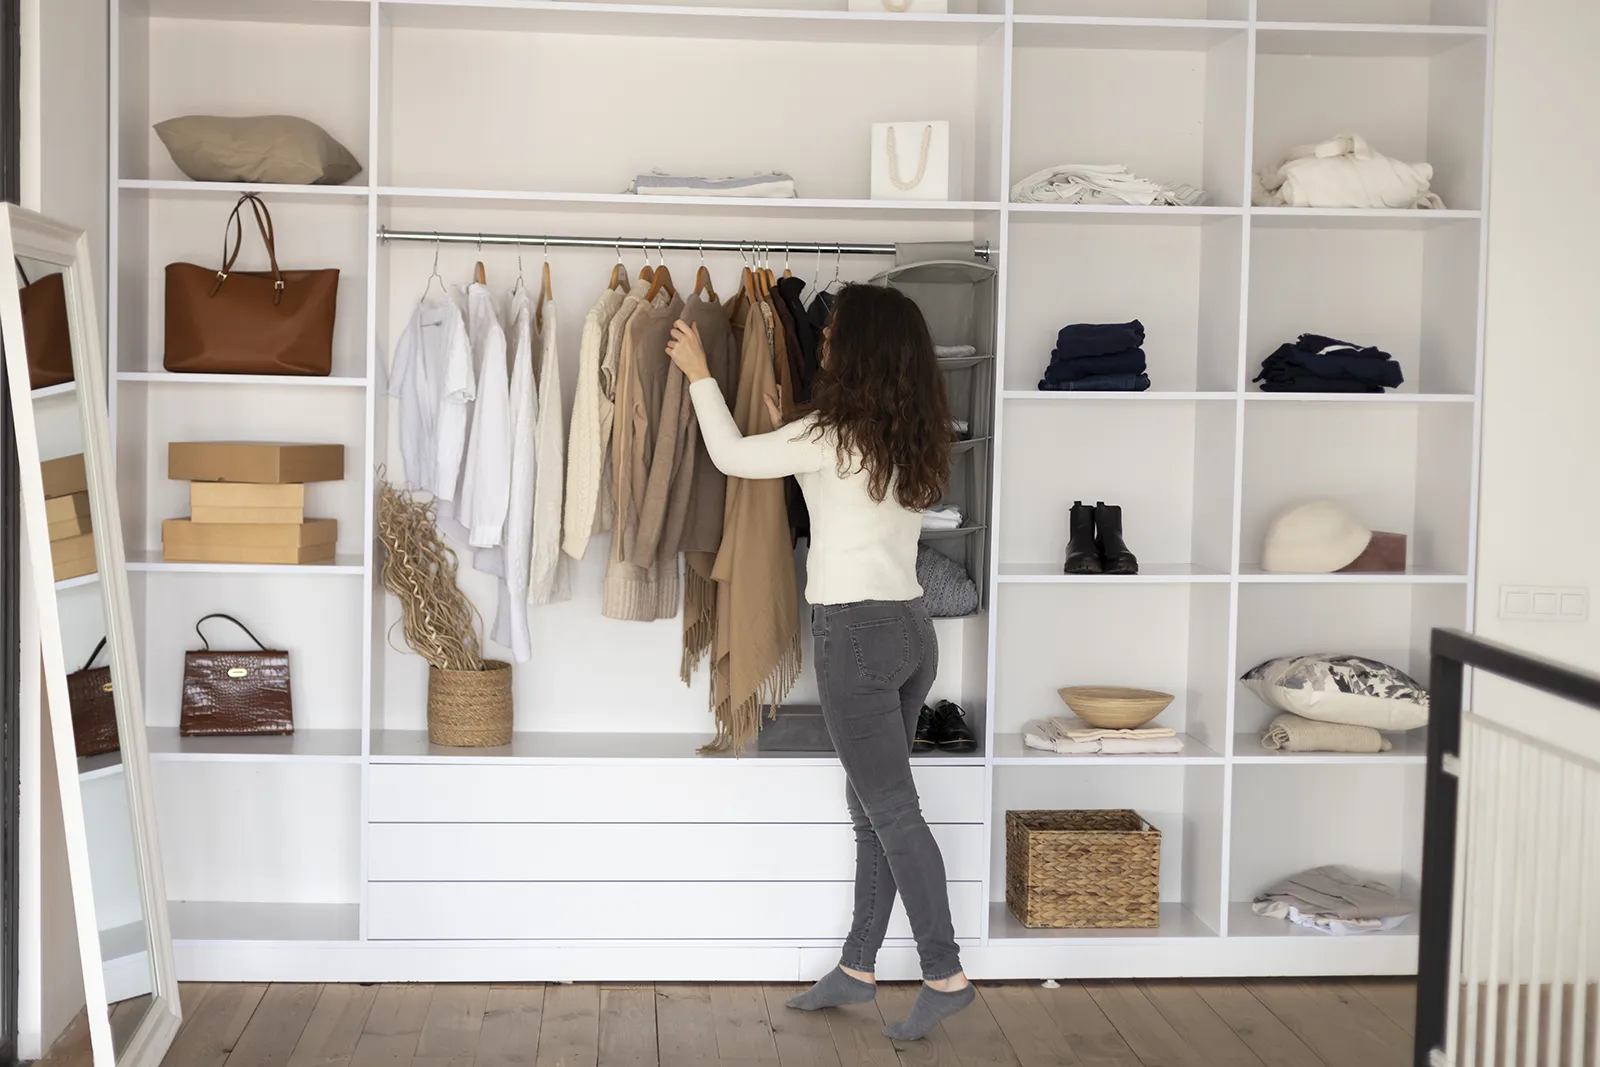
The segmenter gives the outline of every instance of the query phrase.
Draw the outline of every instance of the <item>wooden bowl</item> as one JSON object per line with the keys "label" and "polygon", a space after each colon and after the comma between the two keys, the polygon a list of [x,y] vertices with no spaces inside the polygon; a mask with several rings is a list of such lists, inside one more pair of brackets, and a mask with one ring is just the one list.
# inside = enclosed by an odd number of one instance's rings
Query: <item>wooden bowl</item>
{"label": "wooden bowl", "polygon": [[1110,686],[1075,686],[1058,689],[1058,694],[1067,707],[1090,726],[1100,729],[1131,729],[1143,726],[1159,715],[1175,699],[1172,694],[1142,689]]}

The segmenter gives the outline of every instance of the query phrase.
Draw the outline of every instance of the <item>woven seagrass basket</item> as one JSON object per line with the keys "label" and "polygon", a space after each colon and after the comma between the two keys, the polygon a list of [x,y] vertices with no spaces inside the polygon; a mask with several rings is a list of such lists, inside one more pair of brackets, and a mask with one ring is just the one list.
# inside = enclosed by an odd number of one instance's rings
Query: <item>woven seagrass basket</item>
{"label": "woven seagrass basket", "polygon": [[1153,927],[1158,926],[1160,846],[1161,832],[1132,810],[1064,810],[1060,811],[1009,811],[1006,815],[1006,902],[1022,925],[1032,928],[1110,928]]}
{"label": "woven seagrass basket", "polygon": [[439,745],[463,747],[483,747],[509,744],[512,739],[513,723],[512,674],[510,663],[494,660],[484,660],[484,670],[452,670],[430,667],[428,693],[428,730],[430,743]]}

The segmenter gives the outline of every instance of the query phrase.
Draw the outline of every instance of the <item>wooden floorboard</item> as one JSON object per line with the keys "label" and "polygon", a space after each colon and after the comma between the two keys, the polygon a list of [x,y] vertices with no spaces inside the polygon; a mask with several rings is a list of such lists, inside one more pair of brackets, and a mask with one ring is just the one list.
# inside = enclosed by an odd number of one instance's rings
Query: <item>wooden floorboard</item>
{"label": "wooden floorboard", "polygon": [[[803,984],[306,985],[182,984],[184,1022],[162,1067],[1409,1067],[1415,1002],[1414,983],[1399,979],[1326,980],[1030,982],[981,983],[973,1007],[943,1022],[922,1042],[893,1042],[883,1034],[885,1021],[905,1018],[919,991],[915,983],[883,983],[874,1002],[820,1012],[794,1011],[785,1003]],[[80,1012],[41,1067],[92,1067],[86,1018]],[[135,1004],[113,1014],[114,1027],[132,1025]]]}

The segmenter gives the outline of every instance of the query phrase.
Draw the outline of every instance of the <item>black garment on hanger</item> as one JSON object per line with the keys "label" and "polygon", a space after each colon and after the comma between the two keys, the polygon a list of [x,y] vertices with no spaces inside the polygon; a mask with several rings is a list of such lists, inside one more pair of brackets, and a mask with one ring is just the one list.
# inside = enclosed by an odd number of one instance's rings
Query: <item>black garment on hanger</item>
{"label": "black garment on hanger", "polygon": [[805,283],[796,277],[785,277],[778,280],[775,288],[789,317],[793,322],[799,345],[799,359],[795,367],[795,403],[804,403],[810,400],[812,387],[819,364],[821,326],[812,321],[802,299]]}

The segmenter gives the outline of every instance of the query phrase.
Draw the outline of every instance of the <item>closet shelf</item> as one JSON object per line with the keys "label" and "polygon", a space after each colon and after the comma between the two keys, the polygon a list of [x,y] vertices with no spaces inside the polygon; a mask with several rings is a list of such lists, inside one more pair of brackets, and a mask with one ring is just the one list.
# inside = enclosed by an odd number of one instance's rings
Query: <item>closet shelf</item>
{"label": "closet shelf", "polygon": [[367,26],[370,21],[370,3],[366,0],[231,0],[223,6],[214,0],[149,0],[142,7],[151,17],[162,18],[259,22],[298,25],[335,26]]}
{"label": "closet shelf", "polygon": [[1223,401],[1237,400],[1241,394],[1231,391],[1060,391],[1029,389],[1009,389],[1002,392],[1003,400],[1014,401],[1056,403],[1137,402],[1153,403],[1162,402]]}
{"label": "closet shelf", "polygon": [[198,181],[190,179],[154,179],[120,178],[117,183],[119,189],[126,192],[141,192],[156,194],[235,197],[248,191],[277,200],[302,197],[317,200],[364,200],[370,191],[367,185],[314,185],[296,184]]}
{"label": "closet shelf", "polygon": [[1472,394],[1387,392],[1378,394],[1344,393],[1305,393],[1248,391],[1242,395],[1246,401],[1260,403],[1343,403],[1366,404],[1380,403],[1395,404],[1473,404],[1477,398]]}
{"label": "closet shelf", "polygon": [[997,14],[936,14],[769,8],[744,8],[673,4],[586,2],[582,0],[489,0],[483,3],[430,0],[382,0],[385,21],[398,28],[443,28],[587,35],[620,35],[645,38],[701,38],[733,40],[963,46],[977,45],[1001,31],[1005,17]]}
{"label": "closet shelf", "polygon": [[289,735],[218,736],[184,737],[176,727],[148,727],[147,732],[149,754],[152,761],[261,762],[316,762],[359,763],[361,759],[361,730],[300,729]]}
{"label": "closet shelf", "polygon": [[1420,209],[1253,207],[1248,211],[1253,226],[1304,229],[1337,228],[1364,229],[1422,229],[1481,219],[1481,211],[1474,209]]}
{"label": "closet shelf", "polygon": [[[771,753],[749,749],[739,756],[699,756],[696,749],[710,739],[709,735],[680,733],[606,733],[516,732],[510,745],[484,748],[462,748],[431,745],[426,730],[373,730],[371,737],[371,759],[372,763],[569,764],[604,764],[614,760],[697,763],[710,759],[730,758],[779,761],[800,765],[837,765],[837,757],[831,753]],[[981,752],[955,755],[913,756],[913,765],[981,765],[984,761]]]}
{"label": "closet shelf", "polygon": [[922,541],[952,539],[966,537],[987,529],[985,525],[967,525],[956,528],[938,530],[923,529],[918,540]]}
{"label": "closet shelf", "polygon": [[31,392],[31,398],[34,403],[53,398],[76,395],[77,385],[75,380],[57,385],[36,389]]}
{"label": "closet shelf", "polygon": [[1095,16],[1018,14],[1014,16],[1016,48],[1045,47],[1087,49],[1177,51],[1206,51],[1221,42],[1244,33],[1250,27],[1247,21],[1174,18],[1100,17]]}
{"label": "closet shelf", "polygon": [[1462,573],[1423,568],[1410,568],[1402,573],[1331,573],[1317,574],[1264,572],[1257,564],[1241,565],[1239,579],[1241,583],[1254,584],[1344,584],[1348,585],[1379,584],[1422,585],[1427,584],[1450,585],[1463,585],[1469,582],[1468,576]]}
{"label": "closet shelf", "polygon": [[1004,563],[1000,565],[998,581],[1003,584],[1187,584],[1204,583],[1227,584],[1232,580],[1229,572],[1186,563],[1153,564],[1141,562],[1139,575],[1113,575],[1105,574],[1071,575],[1062,573],[1061,562],[1041,563]]}
{"label": "closet shelf", "polygon": [[[1174,754],[1096,754],[1082,755],[1056,754],[1029,748],[1018,733],[1010,732],[995,737],[993,763],[997,766],[1029,766],[1070,765],[1076,770],[1086,766],[1220,765],[1226,761],[1223,756],[1190,735],[1178,735],[1184,746],[1182,752]],[[1068,714],[1063,707],[1062,714]]]}
{"label": "closet shelf", "polygon": [[123,766],[120,752],[115,751],[92,756],[78,758],[78,776],[80,782],[109,777],[123,773]]}
{"label": "closet shelf", "polygon": [[157,385],[199,385],[244,387],[251,386],[322,388],[365,388],[369,382],[366,377],[286,375],[231,374],[179,373],[160,371],[119,371],[116,375],[117,382],[142,383]]}
{"label": "closet shelf", "polygon": [[960,455],[971,451],[981,446],[987,446],[993,439],[988,436],[980,436],[982,437],[961,439],[952,443],[951,450],[951,455]]}
{"label": "closet shelf", "polygon": [[1287,752],[1269,750],[1260,746],[1260,733],[1239,733],[1234,736],[1232,763],[1246,765],[1303,764],[1337,765],[1419,765],[1427,762],[1427,736],[1425,728],[1401,733],[1386,734],[1394,746],[1390,751],[1381,753]]}
{"label": "closet shelf", "polygon": [[[1001,210],[999,201],[929,201],[840,198],[773,198],[672,196],[500,189],[387,186],[379,188],[379,200],[395,204],[453,207],[471,206],[494,201],[536,204],[543,209],[591,213],[598,209],[632,209],[657,214],[710,216],[844,218],[887,220],[911,218],[920,215],[961,220]],[[407,228],[427,228],[413,224]]]}
{"label": "closet shelf", "polygon": [[1053,929],[1030,929],[1017,920],[1004,901],[992,901],[990,905],[989,946],[1004,946],[1022,943],[1057,942],[1075,940],[1134,940],[1180,938],[1215,938],[1218,934],[1182,903],[1165,901],[1159,904],[1159,926],[1146,928]]}
{"label": "closet shelf", "polygon": [[985,364],[995,359],[994,354],[983,354],[979,355],[950,357],[941,357],[936,360],[940,368],[945,371],[967,369]]}
{"label": "closet shelf", "polygon": [[92,573],[56,582],[54,587],[58,593],[69,590],[99,584],[100,576],[97,571]]}
{"label": "closet shelf", "polygon": [[1462,25],[1327,23],[1305,22],[1257,22],[1257,54],[1371,57],[1427,57],[1472,41],[1486,39],[1486,27]]}
{"label": "closet shelf", "polygon": [[186,941],[315,942],[353,942],[359,939],[359,905],[354,903],[268,903],[221,901],[169,901],[168,908],[173,941],[181,943]]}
{"label": "closet shelf", "polygon": [[203,562],[175,562],[163,560],[160,549],[128,550],[128,568],[129,572],[187,574],[262,574],[277,575],[300,574],[321,576],[330,575],[362,575],[365,571],[361,555],[340,554],[331,562],[296,564],[213,563]]}

